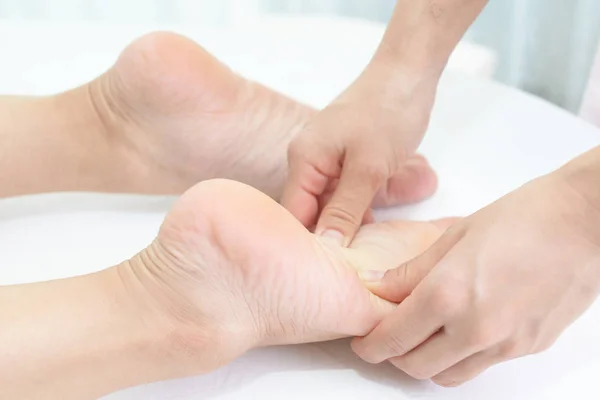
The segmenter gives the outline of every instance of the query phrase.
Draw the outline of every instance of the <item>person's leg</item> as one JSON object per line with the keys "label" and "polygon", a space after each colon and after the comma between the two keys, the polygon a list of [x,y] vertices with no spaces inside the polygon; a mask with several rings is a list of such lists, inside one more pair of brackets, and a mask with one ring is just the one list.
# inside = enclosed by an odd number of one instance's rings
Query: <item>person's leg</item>
{"label": "person's leg", "polygon": [[116,390],[145,383],[206,373],[222,367],[252,348],[320,341],[367,334],[396,306],[369,293],[357,272],[390,269],[410,259],[432,244],[443,232],[447,223],[397,222],[370,225],[362,228],[351,248],[345,249],[332,242],[309,233],[289,212],[263,193],[241,183],[222,180],[211,180],[199,184],[183,195],[166,218],[155,241],[131,259],[104,271],[80,277],[0,288],[0,386],[5,399],[68,399],[97,398]]}
{"label": "person's leg", "polygon": [[[88,86],[110,135],[124,143],[131,154],[131,163],[142,172],[134,190],[142,192],[181,193],[197,182],[213,178],[227,178],[240,181],[255,187],[276,199],[280,196],[287,171],[287,150],[290,142],[316,112],[312,109],[259,84],[240,77],[193,41],[175,34],[162,32],[148,35],[134,42],[124,51],[114,67]],[[408,165],[407,169],[397,176],[377,200],[379,205],[419,201],[433,193],[437,183],[435,175],[423,157],[415,157]]]}
{"label": "person's leg", "polygon": [[[0,174],[0,196],[75,190],[115,192],[137,192],[151,194],[180,194],[197,182],[217,177],[234,179],[251,185],[276,199],[280,196],[287,171],[287,150],[289,142],[316,111],[267,88],[238,76],[192,41],[171,33],[154,33],[135,41],[123,53],[114,67],[90,83],[65,93],[43,98],[0,97],[0,167],[12,174]],[[375,200],[379,206],[418,201],[432,194],[436,187],[436,177],[423,157],[414,157],[402,172],[391,181]]]}

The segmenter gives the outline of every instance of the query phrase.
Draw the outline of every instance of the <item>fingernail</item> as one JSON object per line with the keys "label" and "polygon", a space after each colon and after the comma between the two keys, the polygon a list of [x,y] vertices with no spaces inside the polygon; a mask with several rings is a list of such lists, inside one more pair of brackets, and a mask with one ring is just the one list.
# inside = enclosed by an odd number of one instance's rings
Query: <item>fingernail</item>
{"label": "fingernail", "polygon": [[371,270],[369,271],[360,271],[359,274],[360,279],[366,282],[377,282],[381,281],[384,277],[385,275],[385,271],[379,271]]}
{"label": "fingernail", "polygon": [[330,239],[336,242],[339,246],[344,246],[345,240],[345,239],[344,235],[340,232],[336,230],[325,230],[319,235],[322,237]]}

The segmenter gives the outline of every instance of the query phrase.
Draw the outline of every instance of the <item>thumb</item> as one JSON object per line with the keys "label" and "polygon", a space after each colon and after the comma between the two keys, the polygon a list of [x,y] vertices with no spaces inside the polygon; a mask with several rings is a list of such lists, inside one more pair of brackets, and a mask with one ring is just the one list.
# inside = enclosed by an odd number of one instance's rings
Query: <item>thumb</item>
{"label": "thumb", "polygon": [[344,166],[337,186],[330,200],[324,207],[318,222],[316,234],[327,236],[338,239],[344,247],[349,245],[362,223],[365,213],[369,210],[374,197],[378,190],[386,181],[388,177],[388,172],[386,168],[381,168],[377,165],[370,165],[366,163],[349,161]]}
{"label": "thumb", "polygon": [[289,171],[281,199],[281,204],[285,208],[306,227],[314,226],[317,222],[319,207],[319,198],[325,191],[328,185],[329,179],[327,175],[323,174],[322,170],[314,166],[305,156],[305,152],[295,150],[297,147],[290,147],[289,156]]}
{"label": "thumb", "polygon": [[400,303],[410,295],[413,291],[428,275],[433,269],[446,255],[454,246],[458,240],[456,236],[447,232],[429,249],[419,256],[401,265],[397,268],[389,270],[382,275],[382,272],[369,271],[361,273],[361,277],[371,292],[385,300],[396,303]]}

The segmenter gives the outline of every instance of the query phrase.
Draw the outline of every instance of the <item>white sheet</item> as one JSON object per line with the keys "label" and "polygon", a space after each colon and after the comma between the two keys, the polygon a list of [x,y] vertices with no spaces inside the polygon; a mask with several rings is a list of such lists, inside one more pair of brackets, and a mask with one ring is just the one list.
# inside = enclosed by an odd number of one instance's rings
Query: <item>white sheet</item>
{"label": "white sheet", "polygon": [[[600,388],[596,382],[600,371],[600,303],[596,305],[565,334],[552,350],[544,354],[507,363],[493,369],[474,381],[458,389],[441,389],[430,383],[412,381],[388,365],[372,366],[357,360],[345,342],[266,349],[252,352],[226,368],[206,376],[145,386],[109,396],[105,400],[144,399],[317,399],[528,399],[600,398]],[[378,212],[380,218],[400,217],[421,219],[470,213],[535,176],[550,171],[577,154],[600,143],[600,133],[582,121],[537,99],[489,82],[447,76],[442,86],[431,129],[422,149],[439,172],[441,185],[438,194],[429,201],[416,206]],[[0,285],[57,278],[99,270],[127,258],[151,241],[172,199],[129,196],[108,196],[88,194],[59,194],[0,200]],[[245,74],[257,78],[316,105],[323,105],[358,72],[372,49],[356,38],[355,48],[340,47],[326,36],[303,38],[299,35],[292,44],[280,42],[275,35],[264,36],[260,43],[224,35],[221,39],[211,36],[209,46]],[[21,92],[38,93],[72,85],[93,75],[111,62],[117,42],[113,42],[97,54],[82,55],[35,68],[17,78],[0,75],[0,88],[11,86]],[[353,42],[352,32],[347,32],[347,42]]]}

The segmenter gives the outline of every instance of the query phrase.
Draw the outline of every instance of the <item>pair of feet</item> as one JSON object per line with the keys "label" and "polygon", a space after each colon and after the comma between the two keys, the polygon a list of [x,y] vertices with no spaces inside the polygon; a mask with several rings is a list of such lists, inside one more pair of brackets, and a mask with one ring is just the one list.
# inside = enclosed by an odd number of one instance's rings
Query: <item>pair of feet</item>
{"label": "pair of feet", "polygon": [[[288,144],[314,114],[314,110],[236,75],[191,41],[172,34],[158,33],[141,38],[125,50],[113,68],[86,87],[106,131],[106,140],[127,156],[127,170],[136,174],[132,191],[147,193],[182,193],[197,182],[202,182],[186,192],[166,218],[155,242],[122,267],[123,279],[132,281],[131,287],[143,288],[137,294],[145,306],[157,309],[183,334],[186,347],[203,359],[215,359],[214,367],[226,363],[252,347],[318,341],[367,334],[395,306],[370,293],[359,275],[360,271],[388,270],[420,254],[440,236],[451,221],[424,223],[395,221],[364,226],[348,249],[312,234],[275,201],[280,196],[286,176]],[[377,195],[374,205],[383,206],[418,201],[432,194],[436,187],[436,178],[424,158],[418,156]]]}
{"label": "pair of feet", "polygon": [[[235,74],[192,40],[170,33],[154,33],[137,40],[123,51],[114,67],[84,88],[89,93],[105,132],[105,142],[99,146],[112,148],[113,154],[124,155],[117,160],[122,169],[134,175],[123,190],[147,193],[180,194],[198,182],[216,178],[224,178],[246,183],[279,201],[287,173],[287,153],[289,144],[318,111]],[[404,170],[388,182],[375,199],[374,205],[380,207],[416,202],[432,195],[437,186],[436,176],[423,156],[414,156]]]}

